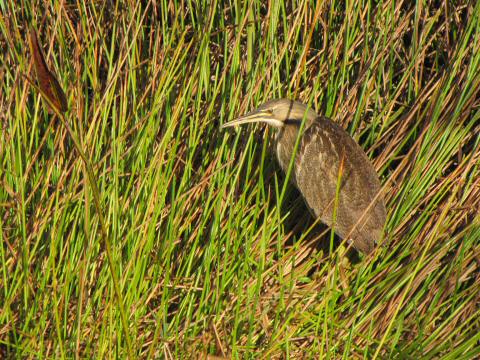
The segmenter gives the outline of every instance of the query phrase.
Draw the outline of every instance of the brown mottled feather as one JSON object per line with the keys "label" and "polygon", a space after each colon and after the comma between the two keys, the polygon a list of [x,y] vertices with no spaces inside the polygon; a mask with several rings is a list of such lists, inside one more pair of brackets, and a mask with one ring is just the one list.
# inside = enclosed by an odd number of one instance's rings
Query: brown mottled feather
{"label": "brown mottled feather", "polygon": [[[49,101],[56,107],[58,111],[63,112],[67,110],[68,105],[66,97],[58,81],[53,73],[49,70],[40,46],[38,40],[36,32],[33,27],[30,27],[29,40],[30,49],[33,59],[36,73],[40,88]],[[47,103],[49,107],[50,109],[50,104]]]}
{"label": "brown mottled feather", "polygon": [[[334,225],[335,230],[343,239],[347,236],[352,240],[355,247],[363,252],[368,253],[372,251],[376,242],[381,239],[386,216],[386,211],[382,196],[377,196],[381,188],[376,172],[362,149],[349,135],[343,128],[325,117],[316,117],[306,128],[300,141],[295,160],[292,182],[297,186],[314,215],[320,217],[321,221],[330,226]],[[293,151],[299,126],[295,124],[286,124],[277,137],[277,153],[279,162],[284,171],[287,171],[291,155]],[[341,185],[338,197],[338,203],[335,225],[332,218],[333,210],[336,199],[340,165],[342,161]],[[375,203],[371,205],[375,198]]]}

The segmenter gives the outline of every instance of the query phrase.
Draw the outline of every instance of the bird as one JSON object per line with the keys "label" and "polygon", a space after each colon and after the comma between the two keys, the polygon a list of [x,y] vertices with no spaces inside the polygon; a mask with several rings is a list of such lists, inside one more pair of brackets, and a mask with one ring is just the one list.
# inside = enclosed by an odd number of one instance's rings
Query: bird
{"label": "bird", "polygon": [[[281,168],[287,174],[292,156],[294,156],[290,180],[302,195],[312,215],[331,228],[343,239],[347,240],[356,249],[365,254],[371,253],[382,239],[386,216],[386,208],[378,175],[366,154],[353,138],[339,125],[325,116],[320,116],[311,108],[300,102],[287,99],[276,99],[264,103],[255,110],[222,125],[223,128],[252,123],[263,123],[276,129],[275,142],[276,155]],[[297,148],[294,148],[299,137]]]}

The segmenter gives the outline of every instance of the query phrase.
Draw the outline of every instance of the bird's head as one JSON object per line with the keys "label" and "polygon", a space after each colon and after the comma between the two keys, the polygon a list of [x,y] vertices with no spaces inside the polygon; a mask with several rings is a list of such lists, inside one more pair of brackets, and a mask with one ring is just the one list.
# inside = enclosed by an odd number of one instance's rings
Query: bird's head
{"label": "bird's head", "polygon": [[306,125],[317,117],[317,115],[314,110],[299,102],[286,99],[270,100],[263,104],[257,109],[222,125],[222,128],[230,127],[250,123],[265,123],[274,127],[280,129],[289,124],[299,126],[305,117],[307,122]]}

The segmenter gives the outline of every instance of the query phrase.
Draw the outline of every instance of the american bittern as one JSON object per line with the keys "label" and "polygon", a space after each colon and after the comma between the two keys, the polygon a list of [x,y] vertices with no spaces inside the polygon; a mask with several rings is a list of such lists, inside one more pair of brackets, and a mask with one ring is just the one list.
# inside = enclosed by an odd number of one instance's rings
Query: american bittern
{"label": "american bittern", "polygon": [[267,102],[254,111],[227,123],[223,127],[259,122],[265,123],[277,129],[276,140],[276,154],[281,167],[287,173],[303,119],[305,122],[296,153],[290,180],[299,189],[312,213],[324,223],[333,228],[335,232],[343,238],[353,242],[355,248],[365,253],[370,253],[377,242],[381,240],[386,217],[386,210],[381,192],[381,185],[376,172],[363,150],[349,135],[344,129],[329,119],[318,115],[302,103],[285,99],[280,99]]}

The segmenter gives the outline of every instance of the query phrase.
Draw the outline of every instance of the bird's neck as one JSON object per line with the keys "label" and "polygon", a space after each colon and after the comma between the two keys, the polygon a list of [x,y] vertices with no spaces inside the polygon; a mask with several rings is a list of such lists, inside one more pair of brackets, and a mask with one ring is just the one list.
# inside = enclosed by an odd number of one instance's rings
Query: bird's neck
{"label": "bird's neck", "polygon": [[300,126],[296,124],[286,124],[283,128],[278,131],[276,138],[276,152],[278,161],[284,172],[287,172],[290,162],[292,155],[294,151]]}

